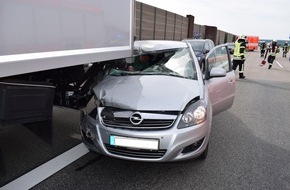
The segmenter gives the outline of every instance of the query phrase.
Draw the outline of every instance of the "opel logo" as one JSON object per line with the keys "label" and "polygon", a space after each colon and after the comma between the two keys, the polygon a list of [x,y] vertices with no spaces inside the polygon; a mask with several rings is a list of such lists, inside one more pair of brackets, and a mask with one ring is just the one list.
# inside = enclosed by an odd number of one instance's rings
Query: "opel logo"
{"label": "opel logo", "polygon": [[130,116],[129,120],[130,118],[130,122],[134,125],[138,125],[141,124],[141,123],[143,120],[142,116],[140,112],[135,112]]}

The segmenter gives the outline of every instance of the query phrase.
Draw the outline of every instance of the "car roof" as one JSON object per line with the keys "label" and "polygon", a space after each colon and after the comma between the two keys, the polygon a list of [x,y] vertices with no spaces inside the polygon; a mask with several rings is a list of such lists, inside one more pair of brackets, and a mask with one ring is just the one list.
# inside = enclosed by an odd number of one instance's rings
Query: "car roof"
{"label": "car roof", "polygon": [[209,41],[213,41],[210,39],[185,39],[182,41],[192,41],[190,42],[195,41],[202,42]]}
{"label": "car roof", "polygon": [[228,43],[225,44],[229,46],[234,46],[236,44],[232,42],[228,42]]}
{"label": "car roof", "polygon": [[175,49],[184,48],[188,47],[186,43],[179,41],[160,40],[159,40],[143,40],[139,41],[135,41],[134,44],[134,49],[135,51],[139,51],[140,53],[153,52],[165,50],[170,49]]}

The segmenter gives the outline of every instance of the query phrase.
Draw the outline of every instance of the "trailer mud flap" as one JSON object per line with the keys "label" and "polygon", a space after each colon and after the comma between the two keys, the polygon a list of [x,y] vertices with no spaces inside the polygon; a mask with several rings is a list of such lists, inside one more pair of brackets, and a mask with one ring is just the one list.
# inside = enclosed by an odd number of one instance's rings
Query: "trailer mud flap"
{"label": "trailer mud flap", "polygon": [[15,83],[0,82],[0,124],[2,125],[20,123],[28,123],[48,120],[52,118],[52,112],[54,96],[55,86],[33,84]]}

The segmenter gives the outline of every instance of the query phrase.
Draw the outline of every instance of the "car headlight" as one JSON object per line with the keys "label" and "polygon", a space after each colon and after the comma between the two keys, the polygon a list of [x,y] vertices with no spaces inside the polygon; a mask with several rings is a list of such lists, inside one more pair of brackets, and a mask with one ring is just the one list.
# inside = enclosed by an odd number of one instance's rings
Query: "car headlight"
{"label": "car headlight", "polygon": [[206,119],[206,104],[204,100],[199,100],[191,105],[185,110],[183,115],[180,121],[179,122],[178,127],[179,129],[188,127],[196,125],[201,123],[205,121]]}

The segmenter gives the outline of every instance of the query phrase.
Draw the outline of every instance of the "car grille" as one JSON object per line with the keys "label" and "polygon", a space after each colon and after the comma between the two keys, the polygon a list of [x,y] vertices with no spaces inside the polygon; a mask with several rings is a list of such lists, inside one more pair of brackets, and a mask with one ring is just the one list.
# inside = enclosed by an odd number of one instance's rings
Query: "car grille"
{"label": "car grille", "polygon": [[130,128],[139,129],[154,129],[167,128],[171,127],[174,122],[174,120],[163,120],[145,119],[142,122],[142,123],[137,126],[133,125],[130,121],[129,118],[123,119],[125,118],[115,118],[114,120],[104,119],[103,118],[103,123],[105,126],[112,127]]}
{"label": "car grille", "polygon": [[[117,110],[107,109],[105,108],[101,115],[101,120],[104,126],[108,127],[121,128],[136,129],[140,130],[153,129],[166,129],[172,127],[179,113],[177,112],[141,112],[122,110]],[[136,124],[133,124],[131,119],[130,121],[132,114],[138,113],[138,116],[142,117],[142,121],[140,118],[140,123]]]}
{"label": "car grille", "polygon": [[152,150],[136,149],[132,149],[121,147],[113,146],[106,144],[105,145],[106,147],[109,152],[113,154],[123,156],[137,158],[151,159],[155,159],[162,158],[166,152],[166,150]]}

